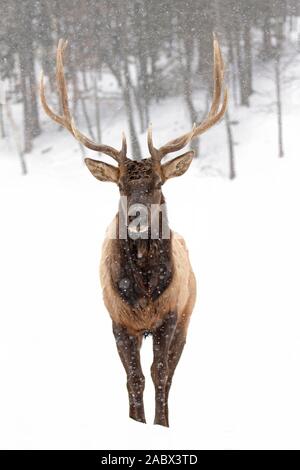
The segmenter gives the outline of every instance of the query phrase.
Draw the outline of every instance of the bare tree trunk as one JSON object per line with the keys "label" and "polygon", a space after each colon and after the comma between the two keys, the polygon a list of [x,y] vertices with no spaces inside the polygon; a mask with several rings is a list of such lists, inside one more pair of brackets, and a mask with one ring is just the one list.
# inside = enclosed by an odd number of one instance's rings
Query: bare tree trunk
{"label": "bare tree trunk", "polygon": [[131,86],[135,100],[136,107],[138,112],[140,124],[140,132],[142,133],[145,131],[146,127],[144,116],[144,109],[142,97],[141,98],[142,91],[139,86],[138,88],[134,87],[131,83]]}
{"label": "bare tree trunk", "polygon": [[283,144],[283,140],[282,117],[282,110],[281,87],[281,83],[280,64],[280,60],[279,55],[275,60],[274,62],[275,66],[275,73],[276,95],[276,99],[277,115],[278,137],[278,155],[281,159],[284,155]]}
{"label": "bare tree trunk", "polygon": [[229,115],[228,110],[225,114],[225,120],[227,136],[228,143],[229,159],[229,178],[233,180],[236,176],[235,163],[234,146],[231,128]]}
{"label": "bare tree trunk", "polygon": [[[235,162],[234,146],[232,133],[229,115],[229,111],[227,110],[225,114],[225,122],[227,135],[227,139],[229,156],[229,177],[231,180],[235,178],[236,177]],[[218,31],[221,26],[221,20],[220,7],[219,0],[215,0],[214,5],[215,6],[216,20]],[[239,34],[238,36],[238,42],[239,40]]]}
{"label": "bare tree trunk", "polygon": [[238,89],[237,78],[236,63],[233,45],[231,30],[227,30],[226,32],[228,48],[229,56],[229,60],[231,67],[231,72],[229,77],[227,78],[229,79],[231,78],[232,89],[232,93],[234,104],[236,107],[238,104]]}
{"label": "bare tree trunk", "polygon": [[131,85],[130,81],[128,65],[127,60],[127,56],[124,57],[124,62],[121,70],[115,68],[112,63],[108,60],[108,64],[112,72],[116,78],[118,82],[119,86],[122,91],[122,94],[126,113],[128,122],[132,151],[134,159],[139,160],[141,159],[141,151],[134,122],[134,117],[132,100],[131,95]]}
{"label": "bare tree trunk", "polygon": [[5,138],[6,136],[4,122],[3,108],[3,104],[0,100],[0,128],[1,138]]}
{"label": "bare tree trunk", "polygon": [[[193,103],[192,94],[192,61],[194,41],[190,41],[190,37],[186,37],[183,39],[184,49],[184,55],[182,67],[183,71],[183,76],[184,96],[189,113],[190,117],[191,127],[197,122],[197,113]],[[198,157],[199,153],[199,139],[194,139],[190,145],[191,149],[195,151],[195,157]]]}
{"label": "bare tree trunk", "polygon": [[129,130],[132,148],[133,158],[137,160],[141,160],[141,151],[137,135],[135,128],[133,114],[133,110],[130,93],[130,88],[128,82],[123,87],[123,96],[125,107],[126,112],[129,126]]}
{"label": "bare tree trunk", "polygon": [[37,101],[37,87],[35,71],[35,67],[33,51],[32,46],[28,52],[29,58],[28,56],[29,64],[29,74],[28,78],[29,82],[29,87],[30,113],[30,118],[31,132],[32,138],[38,136],[41,132],[41,128],[40,128],[38,108]]}
{"label": "bare tree trunk", "polygon": [[244,26],[244,44],[245,66],[245,92],[248,96],[249,97],[252,93],[253,89],[252,88],[252,50],[251,31],[251,27],[249,21],[247,20]]}
{"label": "bare tree trunk", "polygon": [[20,74],[21,88],[23,103],[23,118],[24,140],[24,153],[30,153],[32,149],[32,138],[30,118],[30,106],[28,102],[27,84],[27,80],[26,73],[22,64],[20,57]]}
{"label": "bare tree trunk", "polygon": [[240,99],[241,105],[243,105],[249,107],[249,103],[248,94],[246,88],[245,69],[243,61],[241,48],[240,41],[240,31],[238,26],[236,24],[235,31],[235,39],[237,55],[238,71],[240,90]]}
{"label": "bare tree trunk", "polygon": [[[151,53],[150,57],[151,73],[151,83],[150,90],[149,92],[150,96],[155,97],[156,104],[157,103],[159,102],[159,97],[157,91],[158,88],[157,83],[157,75],[156,62],[157,58],[155,53],[152,50]],[[299,42],[300,45],[300,41],[300,38],[299,41]],[[299,50],[300,48],[299,44],[299,46]]]}
{"label": "bare tree trunk", "polygon": [[150,106],[150,88],[149,84],[148,69],[147,64],[148,62],[146,57],[144,66],[145,68],[143,78],[144,99],[144,109],[146,128],[149,124],[150,120],[150,110],[149,112]]}
{"label": "bare tree trunk", "polygon": [[281,63],[280,60],[282,51],[283,31],[283,21],[278,16],[276,23],[276,28],[275,32],[276,36],[276,45],[274,65],[275,78],[276,96],[277,117],[278,133],[278,155],[280,159],[284,156],[283,143],[283,136],[282,113],[282,107],[281,84],[281,74],[280,67]]}
{"label": "bare tree trunk", "polygon": [[9,102],[6,102],[6,110],[8,119],[11,125],[11,126],[13,133],[18,154],[20,161],[22,173],[25,176],[28,172],[24,155],[24,153],[18,128],[13,117]]}
{"label": "bare tree trunk", "polygon": [[122,25],[122,28],[119,29],[119,45],[121,49],[122,65],[119,81],[122,89],[124,102],[128,121],[133,157],[137,160],[141,160],[141,151],[135,126],[134,121],[134,116],[132,100],[131,93],[131,84],[129,66],[128,32],[128,28],[126,16],[127,12],[125,2],[121,2],[122,8],[121,10],[124,16],[125,20]]}
{"label": "bare tree trunk", "polygon": [[136,105],[137,106],[140,120],[140,132],[143,133],[149,123],[149,95],[148,78],[147,63],[148,55],[147,40],[146,36],[147,32],[147,22],[144,15],[139,15],[139,12],[143,10],[144,4],[146,2],[134,2],[135,28],[137,36],[136,56],[137,66],[136,64],[137,76],[137,87],[132,87],[135,99]]}
{"label": "bare tree trunk", "polygon": [[88,112],[87,111],[84,96],[83,98],[82,93],[80,93],[80,100],[83,112],[85,119],[87,125],[88,131],[92,139],[95,141],[95,138],[91,123]]}
{"label": "bare tree trunk", "polygon": [[101,127],[100,108],[100,101],[98,96],[97,79],[97,75],[95,71],[94,76],[93,89],[95,108],[95,119],[96,125],[97,141],[100,142],[101,142]]}
{"label": "bare tree trunk", "polygon": [[143,95],[143,104],[144,124],[145,124],[144,131],[146,128],[148,124],[149,126],[149,107],[150,103],[149,90],[148,76],[147,65],[147,57],[143,51],[141,51],[140,63],[141,71],[141,88]]}
{"label": "bare tree trunk", "polygon": [[77,107],[79,99],[78,79],[77,76],[76,70],[71,66],[70,69],[71,78],[73,95],[72,97],[72,101],[73,111],[74,117],[77,113]]}
{"label": "bare tree trunk", "polygon": [[[150,2],[146,1],[145,4],[146,17],[145,26],[145,32],[147,55],[146,72],[147,86],[146,109],[146,124],[148,127],[150,120],[150,102],[155,96],[156,102],[158,101],[157,86],[157,78],[156,64],[158,51],[155,42],[153,41],[152,26],[149,22],[149,20],[151,17],[151,11],[153,6]],[[148,71],[148,63],[150,67],[150,71]]]}
{"label": "bare tree trunk", "polygon": [[16,45],[19,62],[20,78],[20,82],[23,101],[24,129],[24,153],[31,152],[33,138],[40,134],[40,128],[37,101],[37,87],[35,74],[34,47],[33,39],[34,35],[34,29],[33,25],[34,19],[34,9],[29,0],[24,0],[21,2],[15,2],[16,12],[15,20],[16,24]]}
{"label": "bare tree trunk", "polygon": [[82,79],[84,91],[88,91],[88,84],[87,80],[86,71],[84,67],[81,74],[82,75]]}
{"label": "bare tree trunk", "polygon": [[264,54],[266,58],[270,58],[272,51],[271,36],[271,32],[270,17],[268,12],[265,17],[263,31],[263,38],[264,44],[263,48]]}

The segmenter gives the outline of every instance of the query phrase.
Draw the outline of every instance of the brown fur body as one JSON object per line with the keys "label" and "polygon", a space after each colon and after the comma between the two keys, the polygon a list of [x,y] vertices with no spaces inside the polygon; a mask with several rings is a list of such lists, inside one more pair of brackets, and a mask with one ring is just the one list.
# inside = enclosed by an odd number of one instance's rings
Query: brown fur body
{"label": "brown fur body", "polygon": [[[188,253],[184,240],[171,231],[170,250],[170,254],[172,266],[172,280],[162,293],[154,300],[149,296],[141,296],[134,306],[131,305],[121,297],[115,286],[118,278],[118,271],[120,264],[120,240],[112,238],[115,232],[116,222],[116,218],[109,227],[107,233],[103,246],[100,268],[100,276],[103,293],[104,302],[113,322],[125,326],[133,334],[137,334],[157,328],[164,318],[170,312],[176,312],[177,316],[177,322],[184,324],[186,329],[194,306],[196,295],[196,284],[195,277],[190,264]],[[149,242],[156,243],[155,239]]]}

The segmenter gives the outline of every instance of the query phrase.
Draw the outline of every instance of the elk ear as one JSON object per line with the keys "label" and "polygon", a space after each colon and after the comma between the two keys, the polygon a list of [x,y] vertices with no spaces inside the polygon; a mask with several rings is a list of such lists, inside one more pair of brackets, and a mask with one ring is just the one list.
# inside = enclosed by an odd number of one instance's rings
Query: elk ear
{"label": "elk ear", "polygon": [[116,167],[99,161],[88,158],[86,158],[85,163],[88,168],[94,177],[101,181],[118,183],[119,178],[119,168]]}
{"label": "elk ear", "polygon": [[189,151],[184,154],[162,165],[162,169],[165,180],[167,180],[173,177],[181,176],[182,175],[186,172],[190,165],[194,156],[194,151]]}

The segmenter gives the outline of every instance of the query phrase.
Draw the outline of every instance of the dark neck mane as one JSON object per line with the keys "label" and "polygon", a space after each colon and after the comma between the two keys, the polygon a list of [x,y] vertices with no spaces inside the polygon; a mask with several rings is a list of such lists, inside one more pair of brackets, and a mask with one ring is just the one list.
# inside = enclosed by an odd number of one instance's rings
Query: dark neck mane
{"label": "dark neck mane", "polygon": [[171,244],[171,238],[167,239],[160,238],[156,239],[142,239],[134,240],[129,237],[126,239],[115,239],[115,264],[117,265],[112,267],[112,280],[115,288],[123,299],[132,306],[142,305],[147,303],[150,300],[154,301],[160,296],[169,285],[172,279],[173,270],[173,266]]}

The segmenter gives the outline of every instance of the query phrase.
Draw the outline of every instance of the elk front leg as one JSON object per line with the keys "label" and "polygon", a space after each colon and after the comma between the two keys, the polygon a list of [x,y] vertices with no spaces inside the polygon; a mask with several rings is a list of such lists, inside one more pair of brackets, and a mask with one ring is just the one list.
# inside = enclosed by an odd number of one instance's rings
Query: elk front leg
{"label": "elk front leg", "polygon": [[167,392],[168,370],[168,356],[169,350],[176,327],[177,317],[176,313],[170,312],[165,318],[162,324],[157,329],[153,331],[153,346],[154,360],[151,369],[151,373],[155,388],[155,398],[156,402],[155,407],[155,417],[154,424],[158,424],[164,426],[169,426],[168,419],[168,399]]}
{"label": "elk front leg", "polygon": [[[183,324],[178,324],[170,345],[168,356],[168,375],[166,387],[166,397],[168,401],[168,399],[174,373],[177,366],[183,350],[186,342],[186,328]],[[168,415],[167,418],[168,420]]]}
{"label": "elk front leg", "polygon": [[142,370],[140,360],[140,350],[142,339],[141,335],[137,336],[129,334],[126,328],[120,325],[113,323],[113,330],[119,355],[125,369],[127,376],[127,386],[129,398],[129,416],[134,420],[145,423],[145,419],[143,399],[143,394],[145,383],[145,379]]}

